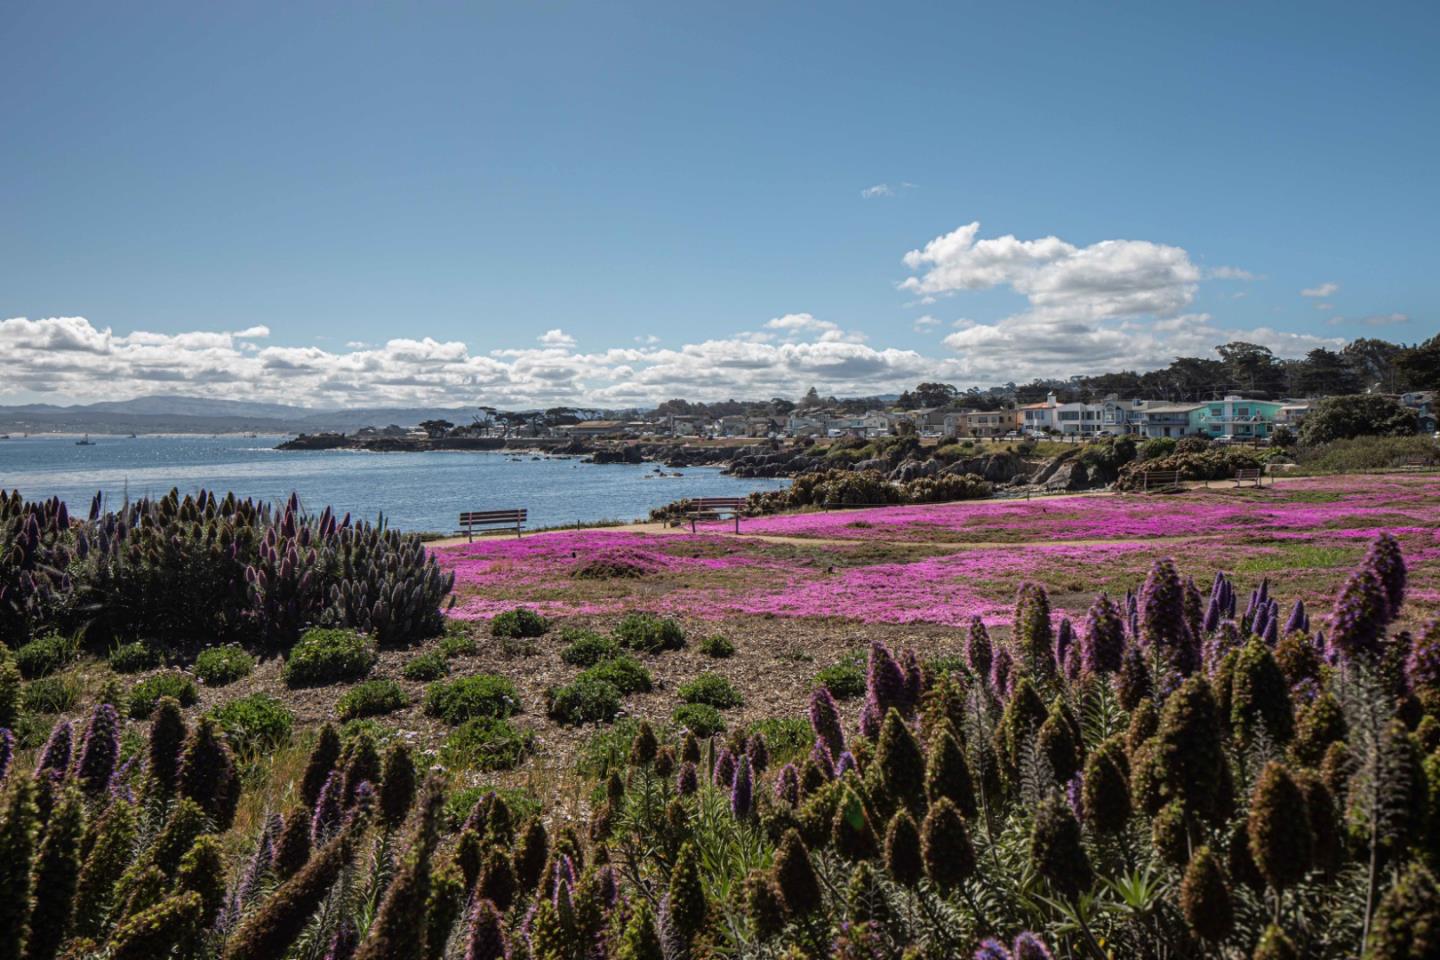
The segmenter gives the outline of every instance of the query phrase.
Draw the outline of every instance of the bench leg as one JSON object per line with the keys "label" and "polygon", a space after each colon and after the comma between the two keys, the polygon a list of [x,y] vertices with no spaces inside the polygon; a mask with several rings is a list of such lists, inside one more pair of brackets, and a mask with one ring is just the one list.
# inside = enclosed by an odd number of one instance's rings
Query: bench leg
{"label": "bench leg", "polygon": [[738,535],[740,532],[740,516],[737,512],[734,518],[735,529],[735,533]]}
{"label": "bench leg", "polygon": [[467,543],[473,543],[473,526],[467,526],[466,532],[467,536]]}

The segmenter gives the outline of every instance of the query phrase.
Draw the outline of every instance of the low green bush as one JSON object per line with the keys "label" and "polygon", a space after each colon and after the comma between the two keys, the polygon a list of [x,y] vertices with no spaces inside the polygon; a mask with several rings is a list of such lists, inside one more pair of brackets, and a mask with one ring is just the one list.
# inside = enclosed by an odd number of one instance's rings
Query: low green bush
{"label": "low green bush", "polygon": [[513,683],[504,677],[490,674],[477,674],[456,679],[452,681],[432,683],[427,689],[424,705],[425,714],[445,720],[454,726],[475,718],[505,718],[519,711],[519,698]]}
{"label": "low green bush", "polygon": [[549,690],[546,695],[548,715],[557,722],[565,725],[576,726],[588,723],[608,723],[614,720],[621,708],[621,691],[613,684],[597,677],[582,674],[573,683]]}
{"label": "low green bush", "polygon": [[544,617],[529,608],[520,607],[498,614],[490,623],[491,635],[496,638],[531,638],[541,636],[549,630],[549,623]]}
{"label": "low green bush", "polygon": [[604,660],[610,659],[618,655],[621,649],[619,643],[613,639],[590,631],[578,631],[573,634],[567,634],[568,645],[561,650],[561,658],[565,663],[582,667],[590,667]]}
{"label": "low green bush", "polygon": [[678,695],[683,702],[690,704],[706,704],[719,709],[729,709],[743,704],[743,698],[728,679],[716,673],[705,673],[679,686]]}
{"label": "low green bush", "polygon": [[716,708],[707,704],[687,703],[680,706],[673,712],[672,721],[676,726],[688,730],[698,738],[704,739],[724,731],[726,727],[723,717]]}
{"label": "low green bush", "polygon": [[69,673],[38,678],[25,684],[21,690],[20,704],[26,711],[37,714],[47,715],[67,712],[74,708],[79,701],[81,692],[79,681]]}
{"label": "low green bush", "polygon": [[162,664],[163,656],[158,646],[144,641],[135,641],[116,645],[110,650],[107,660],[111,669],[119,673],[136,673],[155,668]]}
{"label": "low green bush", "polygon": [[454,631],[448,630],[440,640],[439,647],[441,654],[448,658],[474,655],[477,651],[477,644],[472,634],[466,629],[462,631]]}
{"label": "low green bush", "polygon": [[685,644],[684,632],[678,623],[672,619],[641,613],[632,613],[625,616],[617,625],[614,631],[616,637],[623,646],[635,650],[651,653],[681,649]]}
{"label": "low green bush", "polygon": [[148,720],[160,698],[167,696],[173,697],[183,706],[191,706],[198,702],[198,687],[189,675],[179,671],[168,671],[152,675],[141,680],[131,690],[129,696],[129,711],[131,718]]}
{"label": "low green bush", "polygon": [[1302,446],[1295,449],[1296,459],[1302,472],[1325,473],[1363,472],[1404,466],[1412,458],[1418,458],[1431,466],[1440,465],[1440,446],[1429,436],[1364,436],[1348,439],[1337,440],[1313,446]]}
{"label": "low green bush", "polygon": [[401,672],[403,677],[408,680],[426,682],[440,679],[448,675],[450,671],[449,663],[443,654],[438,652],[429,652],[414,657],[404,665]]}
{"label": "low green bush", "polygon": [[[582,775],[603,780],[611,770],[624,770],[627,764],[632,742],[642,723],[641,719],[631,716],[619,717],[611,726],[598,728],[583,740],[577,751],[576,768]],[[658,724],[653,730],[662,743],[671,739],[668,731]]]}
{"label": "low green bush", "polygon": [[220,687],[242,679],[251,673],[255,664],[255,658],[236,643],[206,648],[195,658],[194,671],[201,681],[210,686]]}
{"label": "low green bush", "polygon": [[279,699],[263,694],[255,694],[234,700],[213,709],[208,713],[225,732],[234,750],[241,756],[252,757],[278,749],[289,741],[294,722],[294,715]]}
{"label": "low green bush", "polygon": [[353,630],[316,628],[306,632],[291,650],[285,664],[284,677],[286,684],[291,687],[315,686],[363,678],[376,662],[377,654],[373,643],[366,637]]}
{"label": "low green bush", "polygon": [[653,686],[653,680],[647,669],[638,661],[631,657],[622,656],[600,662],[582,673],[579,677],[605,681],[611,684],[622,694],[641,692],[649,692]]}
{"label": "low green bush", "polygon": [[859,655],[852,654],[837,664],[824,668],[817,672],[814,679],[815,686],[825,686],[836,700],[852,699],[864,695],[866,686],[865,669],[863,661]]}
{"label": "low green bush", "polygon": [[386,714],[408,706],[409,701],[405,692],[395,681],[387,679],[371,679],[358,684],[347,691],[336,701],[336,711],[341,720],[346,720]]}
{"label": "low green bush", "polygon": [[717,659],[731,658],[735,651],[735,646],[729,639],[722,635],[713,635],[705,638],[699,643],[699,649],[702,654]]}
{"label": "low green bush", "polygon": [[14,653],[15,662],[25,679],[33,679],[45,676],[62,669],[78,657],[78,645],[71,639],[56,633],[52,633],[23,644]]}
{"label": "low green bush", "polygon": [[492,717],[476,717],[465,722],[447,736],[439,752],[440,761],[451,770],[473,770],[490,771],[511,769],[518,765],[533,746],[533,735],[518,729],[506,720]]}
{"label": "low green bush", "polygon": [[492,784],[459,788],[451,792],[446,798],[444,807],[447,830],[458,832],[478,802],[488,793],[495,793],[510,810],[512,823],[520,825],[531,817],[540,815],[543,808],[535,793],[525,788],[513,787],[498,787]]}
{"label": "low green bush", "polygon": [[787,763],[801,761],[811,752],[815,739],[815,734],[808,721],[795,717],[771,717],[751,723],[746,729],[746,734],[763,736],[769,755],[770,766],[777,769]]}

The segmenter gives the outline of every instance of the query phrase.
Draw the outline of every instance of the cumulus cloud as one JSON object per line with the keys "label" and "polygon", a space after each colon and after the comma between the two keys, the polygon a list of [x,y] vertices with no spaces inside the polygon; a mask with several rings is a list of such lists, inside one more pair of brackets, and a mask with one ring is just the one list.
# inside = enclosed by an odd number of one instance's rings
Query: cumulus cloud
{"label": "cumulus cloud", "polygon": [[562,329],[556,328],[547,331],[537,338],[539,342],[549,347],[570,348],[575,346],[577,341],[571,336],[565,333]]}
{"label": "cumulus cloud", "polygon": [[883,183],[879,183],[863,189],[860,192],[862,199],[872,199],[892,197],[896,194],[894,190],[889,184]]}
{"label": "cumulus cloud", "polygon": [[941,321],[934,317],[927,314],[916,319],[914,323],[913,328],[916,333],[926,332],[931,329],[940,325]]}
{"label": "cumulus cloud", "polygon": [[1333,282],[1325,282],[1317,286],[1303,289],[1299,292],[1302,297],[1322,298],[1331,296],[1340,289],[1340,284]]}
{"label": "cumulus cloud", "polygon": [[1238,267],[1221,265],[1210,269],[1206,271],[1206,276],[1213,279],[1251,281],[1260,279],[1257,275],[1247,270]]}

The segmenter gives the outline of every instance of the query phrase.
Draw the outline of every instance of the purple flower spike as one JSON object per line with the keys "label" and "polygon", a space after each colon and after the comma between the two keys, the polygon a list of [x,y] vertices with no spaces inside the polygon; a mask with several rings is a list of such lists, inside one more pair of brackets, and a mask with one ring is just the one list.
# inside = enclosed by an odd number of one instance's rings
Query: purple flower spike
{"label": "purple flower spike", "polygon": [[1119,609],[1103,592],[1091,606],[1087,614],[1085,635],[1081,645],[1081,658],[1084,671],[1097,675],[1106,675],[1116,672],[1121,666],[1125,645],[1124,630]]}
{"label": "purple flower spike", "polygon": [[1337,654],[1344,659],[1372,658],[1379,655],[1381,638],[1389,620],[1389,601],[1384,587],[1372,566],[1362,566],[1351,574],[1342,587],[1331,616],[1330,642]]}
{"label": "purple flower spike", "polygon": [[993,939],[985,939],[974,954],[974,960],[1013,960],[1012,955],[1007,947]]}
{"label": "purple flower spike", "polygon": [[6,780],[14,755],[14,734],[7,728],[0,728],[0,785]]}
{"label": "purple flower spike", "polygon": [[858,769],[854,756],[848,751],[843,751],[836,764],[835,773],[836,778],[842,777],[846,772]]}
{"label": "purple flower spike", "polygon": [[753,788],[748,757],[742,756],[737,766],[731,790],[730,803],[732,814],[738,819],[744,819],[750,816],[753,809]]}
{"label": "purple flower spike", "polygon": [[799,803],[799,779],[798,772],[793,763],[784,765],[774,783],[774,794],[777,800],[787,803],[793,807]]}
{"label": "purple flower spike", "polygon": [[37,778],[49,771],[56,771],[63,775],[70,765],[73,740],[73,725],[69,720],[56,723],[43,749],[35,768],[35,773]]}
{"label": "purple flower spike", "polygon": [[839,710],[829,690],[822,685],[812,693],[809,706],[809,718],[811,726],[818,740],[823,743],[832,758],[839,755],[845,748],[843,731]]}
{"label": "purple flower spike", "polygon": [[690,796],[698,791],[698,776],[695,764],[687,760],[681,764],[677,774],[676,785],[677,793],[682,796]]}
{"label": "purple flower spike", "polygon": [[966,642],[965,655],[967,664],[973,673],[987,684],[990,678],[993,650],[989,635],[981,618],[977,615],[971,618]]}
{"label": "purple flower spike", "polygon": [[1052,954],[1044,944],[1035,934],[1028,932],[1023,932],[1017,936],[1012,948],[1013,960],[1053,960]]}
{"label": "purple flower spike", "polygon": [[340,773],[336,770],[328,776],[317,799],[315,808],[312,814],[311,833],[312,848],[317,849],[323,846],[340,823],[342,814],[341,795],[343,791],[343,785]]}
{"label": "purple flower spike", "polygon": [[736,761],[734,756],[727,748],[723,748],[717,753],[712,774],[712,783],[718,787],[728,788],[732,785],[736,771]]}

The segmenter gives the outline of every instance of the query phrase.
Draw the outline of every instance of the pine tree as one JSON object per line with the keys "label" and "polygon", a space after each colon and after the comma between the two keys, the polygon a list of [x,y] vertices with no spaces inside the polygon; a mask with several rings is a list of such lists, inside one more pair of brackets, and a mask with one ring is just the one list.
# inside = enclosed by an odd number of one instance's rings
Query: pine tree
{"label": "pine tree", "polygon": [[1197,936],[1213,944],[1228,937],[1234,926],[1233,908],[1228,884],[1218,858],[1206,847],[1201,847],[1191,858],[1184,875],[1180,891],[1180,902],[1185,919]]}
{"label": "pine tree", "polygon": [[188,939],[199,927],[203,906],[199,894],[187,892],[162,900],[153,906],[130,917],[117,927],[109,943],[109,960],[148,960],[169,956],[175,946]]}
{"label": "pine tree", "polygon": [[180,763],[177,786],[181,795],[196,802],[213,822],[216,830],[222,833],[232,825],[239,801],[241,786],[233,755],[217,722],[210,717],[203,717],[187,739]]}
{"label": "pine tree", "polygon": [[39,849],[32,880],[33,896],[25,955],[28,960],[53,960],[70,931],[74,911],[77,880],[80,868],[79,850],[84,824],[83,804],[80,796],[72,789],[66,791],[52,814]]}
{"label": "pine tree", "polygon": [[395,742],[386,753],[380,791],[379,822],[388,832],[397,829],[402,825],[414,800],[416,785],[416,770],[408,749],[403,743]]}
{"label": "pine tree", "polygon": [[445,790],[441,778],[432,776],[424,786],[418,807],[418,815],[401,860],[389,885],[373,922],[356,955],[357,960],[424,960],[426,947],[426,909],[431,887],[431,860],[439,840],[440,819],[443,814]]}
{"label": "pine tree", "polygon": [[1311,866],[1313,842],[1305,796],[1282,763],[1271,760],[1261,773],[1252,796],[1247,827],[1251,855],[1258,870],[1272,888],[1282,890],[1293,885],[1302,879]]}
{"label": "pine tree", "polygon": [[188,736],[188,732],[179,702],[174,697],[161,697],[153,714],[148,749],[148,765],[151,785],[160,797],[173,797],[178,784],[181,754]]}
{"label": "pine tree", "polygon": [[337,765],[342,751],[341,739],[332,724],[327,723],[320,730],[304,771],[300,787],[300,799],[306,808],[313,810],[326,781]]}
{"label": "pine tree", "polygon": [[113,906],[115,888],[132,859],[138,831],[138,823],[134,804],[124,800],[116,800],[110,806],[94,829],[95,839],[79,873],[75,901],[74,931],[77,937],[96,937],[102,932],[104,920]]}
{"label": "pine tree", "polygon": [[1071,900],[1089,887],[1093,880],[1093,870],[1082,846],[1080,826],[1069,806],[1057,794],[1053,794],[1037,808],[1031,837],[1029,855],[1030,863],[1037,873],[1046,878],[1061,896]]}
{"label": "pine tree", "polygon": [[975,853],[964,818],[948,799],[943,798],[930,806],[921,827],[921,848],[926,876],[943,891],[953,890],[975,873],[976,863]]}
{"label": "pine tree", "polygon": [[805,917],[820,910],[823,904],[820,882],[816,874],[804,841],[797,830],[790,829],[783,837],[776,851],[773,865],[774,879],[788,915],[794,918]]}

